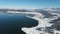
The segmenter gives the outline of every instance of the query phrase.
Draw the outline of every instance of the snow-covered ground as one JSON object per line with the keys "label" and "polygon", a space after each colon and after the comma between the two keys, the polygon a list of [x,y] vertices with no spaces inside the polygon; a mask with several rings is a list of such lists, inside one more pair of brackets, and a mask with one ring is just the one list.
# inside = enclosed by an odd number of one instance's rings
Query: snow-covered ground
{"label": "snow-covered ground", "polygon": [[[8,11],[7,13],[15,13],[28,14],[34,14],[36,15],[32,17],[27,15],[26,16],[26,17],[34,19],[38,21],[38,26],[29,28],[25,27],[22,28],[22,32],[23,31],[27,34],[58,34],[56,33],[60,34],[60,31],[54,29],[50,29],[52,30],[52,33],[50,33],[46,32],[46,27],[49,27],[54,24],[50,23],[49,22],[53,20],[58,19],[59,16],[60,18],[60,14],[57,14],[57,16],[54,16],[50,18],[44,18],[45,15],[41,14],[43,13],[33,12],[16,12],[10,11],[12,12]],[[35,30],[38,28],[42,28],[39,30]],[[55,13],[50,13],[53,15],[55,15]],[[49,30],[48,29],[48,31],[49,31]]]}

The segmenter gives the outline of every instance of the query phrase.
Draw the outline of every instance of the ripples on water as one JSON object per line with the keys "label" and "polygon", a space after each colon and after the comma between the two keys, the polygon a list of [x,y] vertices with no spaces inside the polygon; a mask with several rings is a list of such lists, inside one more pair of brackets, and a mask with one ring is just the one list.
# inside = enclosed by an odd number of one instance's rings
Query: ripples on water
{"label": "ripples on water", "polygon": [[6,14],[2,13],[4,14],[0,13],[0,34],[26,34],[20,29],[23,27],[33,27],[38,25],[37,21],[33,19],[29,18],[28,18],[25,16],[15,14],[13,15]]}

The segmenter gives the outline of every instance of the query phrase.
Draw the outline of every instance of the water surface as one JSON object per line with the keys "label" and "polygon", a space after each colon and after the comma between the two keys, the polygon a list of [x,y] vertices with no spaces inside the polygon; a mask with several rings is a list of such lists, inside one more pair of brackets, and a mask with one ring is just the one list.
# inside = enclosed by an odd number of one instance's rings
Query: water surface
{"label": "water surface", "polygon": [[2,13],[0,13],[0,34],[26,34],[20,29],[23,27],[34,27],[38,25],[37,21],[33,19],[29,18],[28,18],[25,16],[20,15],[16,14],[11,15]]}

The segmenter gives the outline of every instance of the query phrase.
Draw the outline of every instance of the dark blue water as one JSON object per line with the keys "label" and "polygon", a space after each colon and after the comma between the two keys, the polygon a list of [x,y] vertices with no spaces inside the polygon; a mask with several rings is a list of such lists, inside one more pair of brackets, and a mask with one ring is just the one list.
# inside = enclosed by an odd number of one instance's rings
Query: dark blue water
{"label": "dark blue water", "polygon": [[33,27],[34,27],[38,25],[37,21],[33,19],[29,18],[28,18],[25,16],[20,15],[20,16],[16,14],[15,14],[11,16],[7,14],[2,14],[1,12],[0,17],[0,34],[26,34],[20,29],[23,27],[30,27],[28,28]]}

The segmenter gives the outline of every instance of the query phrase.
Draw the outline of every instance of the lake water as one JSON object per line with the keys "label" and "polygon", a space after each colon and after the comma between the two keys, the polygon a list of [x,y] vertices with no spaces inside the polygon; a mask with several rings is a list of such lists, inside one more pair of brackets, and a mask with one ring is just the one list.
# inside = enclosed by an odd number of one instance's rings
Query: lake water
{"label": "lake water", "polygon": [[2,13],[0,13],[0,34],[26,34],[20,29],[23,27],[30,27],[28,28],[33,27],[34,27],[38,25],[37,21],[33,19],[29,18],[28,18],[25,16],[20,15],[16,14],[11,15]]}

